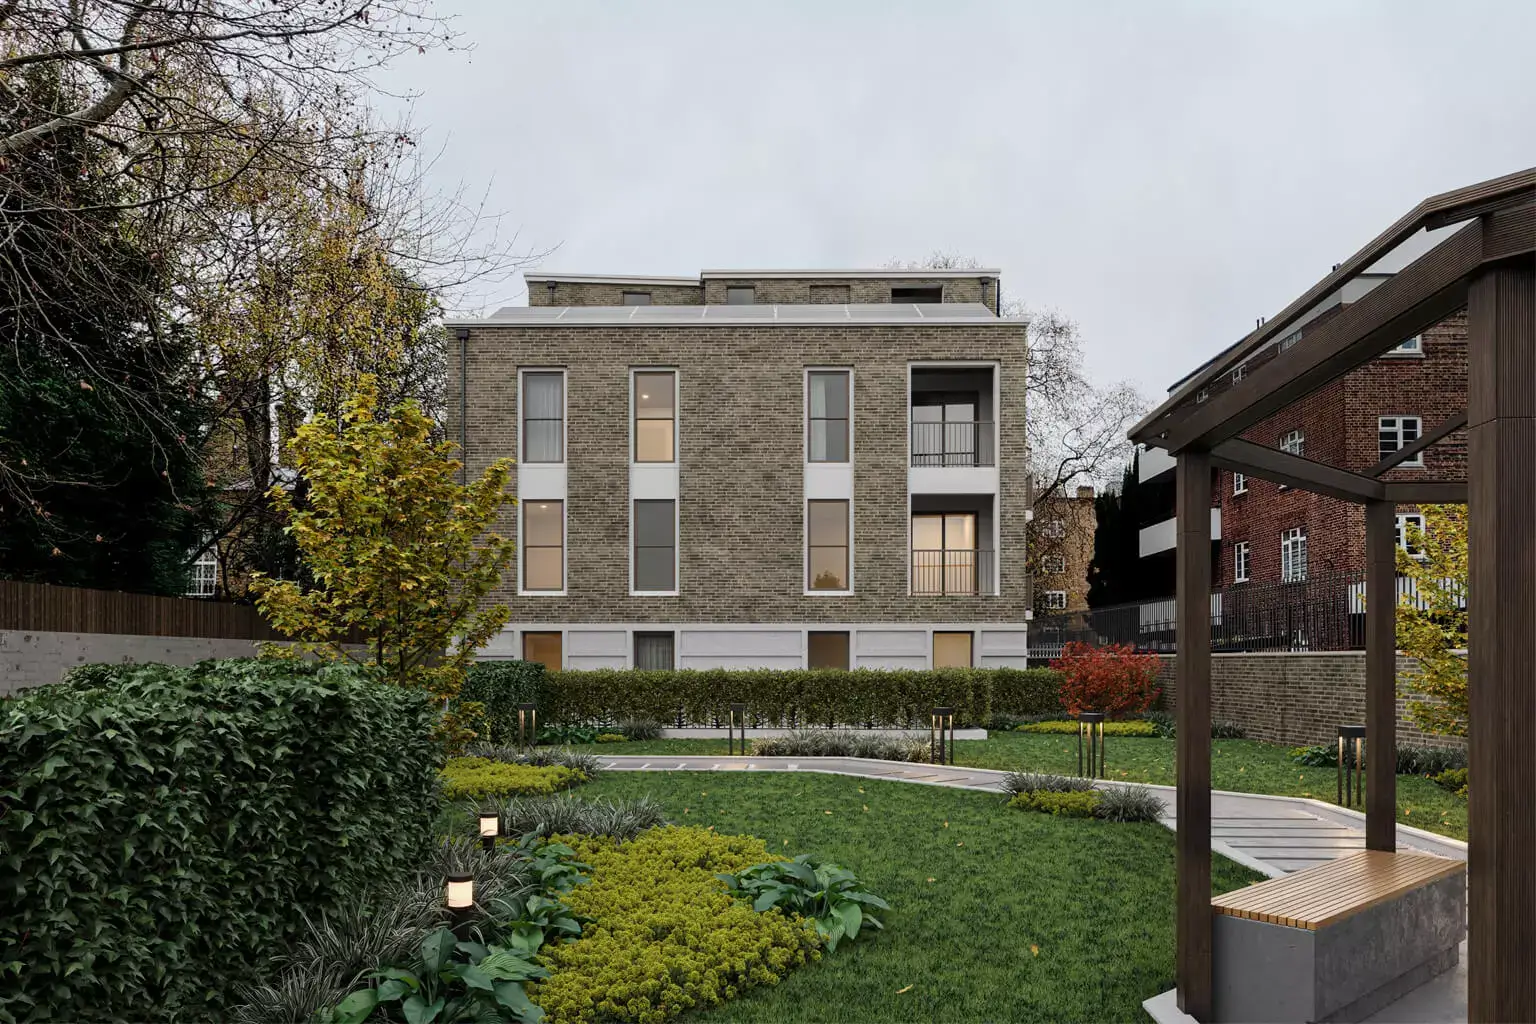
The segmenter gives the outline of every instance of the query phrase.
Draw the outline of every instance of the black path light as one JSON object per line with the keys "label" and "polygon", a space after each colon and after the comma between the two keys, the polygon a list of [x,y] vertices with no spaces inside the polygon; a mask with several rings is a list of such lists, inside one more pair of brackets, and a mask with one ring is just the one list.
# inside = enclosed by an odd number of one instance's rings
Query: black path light
{"label": "black path light", "polygon": [[446,875],[445,902],[449,912],[452,930],[460,939],[464,938],[463,930],[471,918],[474,905],[474,876],[466,873],[455,873]]}
{"label": "black path light", "polygon": [[500,828],[499,813],[492,811],[481,811],[478,816],[479,834],[483,848],[487,853],[494,850],[495,842],[500,834]]}
{"label": "black path light", "polygon": [[[1082,712],[1077,716],[1078,730],[1078,760],[1077,773],[1079,777],[1104,778],[1104,727],[1105,715],[1101,712]],[[1086,743],[1086,774],[1084,759]]]}
{"label": "black path light", "polygon": [[521,703],[517,705],[518,715],[518,738],[519,746],[524,748],[531,747],[536,743],[537,731],[537,714],[536,705],[532,703]]}
{"label": "black path light", "polygon": [[728,732],[728,757],[736,754],[735,745],[736,729],[740,729],[741,756],[746,756],[746,729],[747,725],[746,708],[745,703],[731,703],[729,707]]}
{"label": "black path light", "polygon": [[[930,757],[932,762],[938,764],[952,764],[954,756],[954,708],[946,706],[938,706],[932,709],[930,728]],[[946,742],[946,729],[948,733]]]}
{"label": "black path light", "polygon": [[1366,729],[1365,725],[1340,725],[1338,730],[1337,785],[1337,802],[1342,806],[1353,806],[1363,801],[1362,770]]}

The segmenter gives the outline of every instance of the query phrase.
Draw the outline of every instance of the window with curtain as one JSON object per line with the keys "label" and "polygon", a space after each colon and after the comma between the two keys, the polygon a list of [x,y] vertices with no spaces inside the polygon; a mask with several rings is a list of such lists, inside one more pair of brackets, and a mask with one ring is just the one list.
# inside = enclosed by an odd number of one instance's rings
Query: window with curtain
{"label": "window with curtain", "polygon": [[807,503],[808,589],[814,591],[845,591],[850,589],[849,564],[849,502],[845,500],[812,500]]}
{"label": "window with curtain", "polygon": [[558,371],[526,372],[523,376],[522,421],[523,437],[523,461],[530,463],[558,463],[564,461],[564,374]]}
{"label": "window with curtain", "polygon": [[530,591],[560,591],[564,589],[563,502],[530,500],[522,503],[523,517],[522,553],[523,557],[523,589]]}
{"label": "window with curtain", "polygon": [[633,589],[638,592],[671,592],[677,590],[676,571],[676,525],[675,502],[671,500],[642,499],[634,501],[633,532],[634,556]]}
{"label": "window with curtain", "polygon": [[675,406],[675,374],[670,371],[648,371],[634,373],[634,460],[641,463],[668,463],[676,461],[675,446],[676,411]]}
{"label": "window with curtain", "polygon": [[636,632],[634,636],[634,668],[640,670],[673,670],[675,661],[675,634],[671,632]]}
{"label": "window with curtain", "polygon": [[808,409],[809,462],[844,463],[849,461],[849,375],[847,371],[811,371],[807,378],[809,390]]}

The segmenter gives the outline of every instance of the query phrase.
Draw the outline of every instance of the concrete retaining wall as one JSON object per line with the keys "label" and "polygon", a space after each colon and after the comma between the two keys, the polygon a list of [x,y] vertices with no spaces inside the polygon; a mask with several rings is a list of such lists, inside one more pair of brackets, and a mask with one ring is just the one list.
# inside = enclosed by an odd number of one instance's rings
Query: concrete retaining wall
{"label": "concrete retaining wall", "polygon": [[27,687],[58,682],[69,669],[81,664],[96,662],[121,663],[156,662],[184,665],[211,658],[249,657],[256,653],[256,646],[251,640],[154,636],[119,634],[0,630],[0,694],[8,694]]}

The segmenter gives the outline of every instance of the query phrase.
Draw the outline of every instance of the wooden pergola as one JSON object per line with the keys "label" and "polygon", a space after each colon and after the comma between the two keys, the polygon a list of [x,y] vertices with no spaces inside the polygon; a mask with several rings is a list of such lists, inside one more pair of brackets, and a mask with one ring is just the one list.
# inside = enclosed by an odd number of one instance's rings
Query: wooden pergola
{"label": "wooden pergola", "polygon": [[[1132,440],[1167,451],[1177,460],[1177,983],[1179,1007],[1199,1020],[1209,1020],[1212,1006],[1210,617],[1212,466],[1363,504],[1366,527],[1366,603],[1367,849],[1395,850],[1395,504],[1467,502],[1469,519],[1470,838],[1468,868],[1469,1017],[1475,1021],[1536,1021],[1536,172],[1534,168],[1429,198],[1185,384],[1129,433]],[[1247,429],[1464,307],[1468,310],[1468,407],[1369,470],[1356,471],[1303,458],[1240,437]],[[1461,227],[1386,281],[1304,333],[1300,341],[1249,369],[1238,383],[1206,398],[1204,388],[1280,340],[1307,313],[1419,232]],[[1383,481],[1388,469],[1464,428],[1468,452],[1466,480]]]}

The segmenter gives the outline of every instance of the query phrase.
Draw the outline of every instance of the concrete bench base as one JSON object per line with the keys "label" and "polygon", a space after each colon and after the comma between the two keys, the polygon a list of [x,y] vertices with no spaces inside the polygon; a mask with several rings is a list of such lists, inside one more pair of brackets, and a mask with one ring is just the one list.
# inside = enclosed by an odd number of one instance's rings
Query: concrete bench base
{"label": "concrete bench base", "polygon": [[1459,942],[1465,937],[1466,903],[1465,874],[1459,872],[1356,912],[1334,923],[1310,929],[1221,914],[1215,915],[1213,940],[1213,1017],[1220,1022],[1318,1022],[1363,1019],[1457,963]]}

